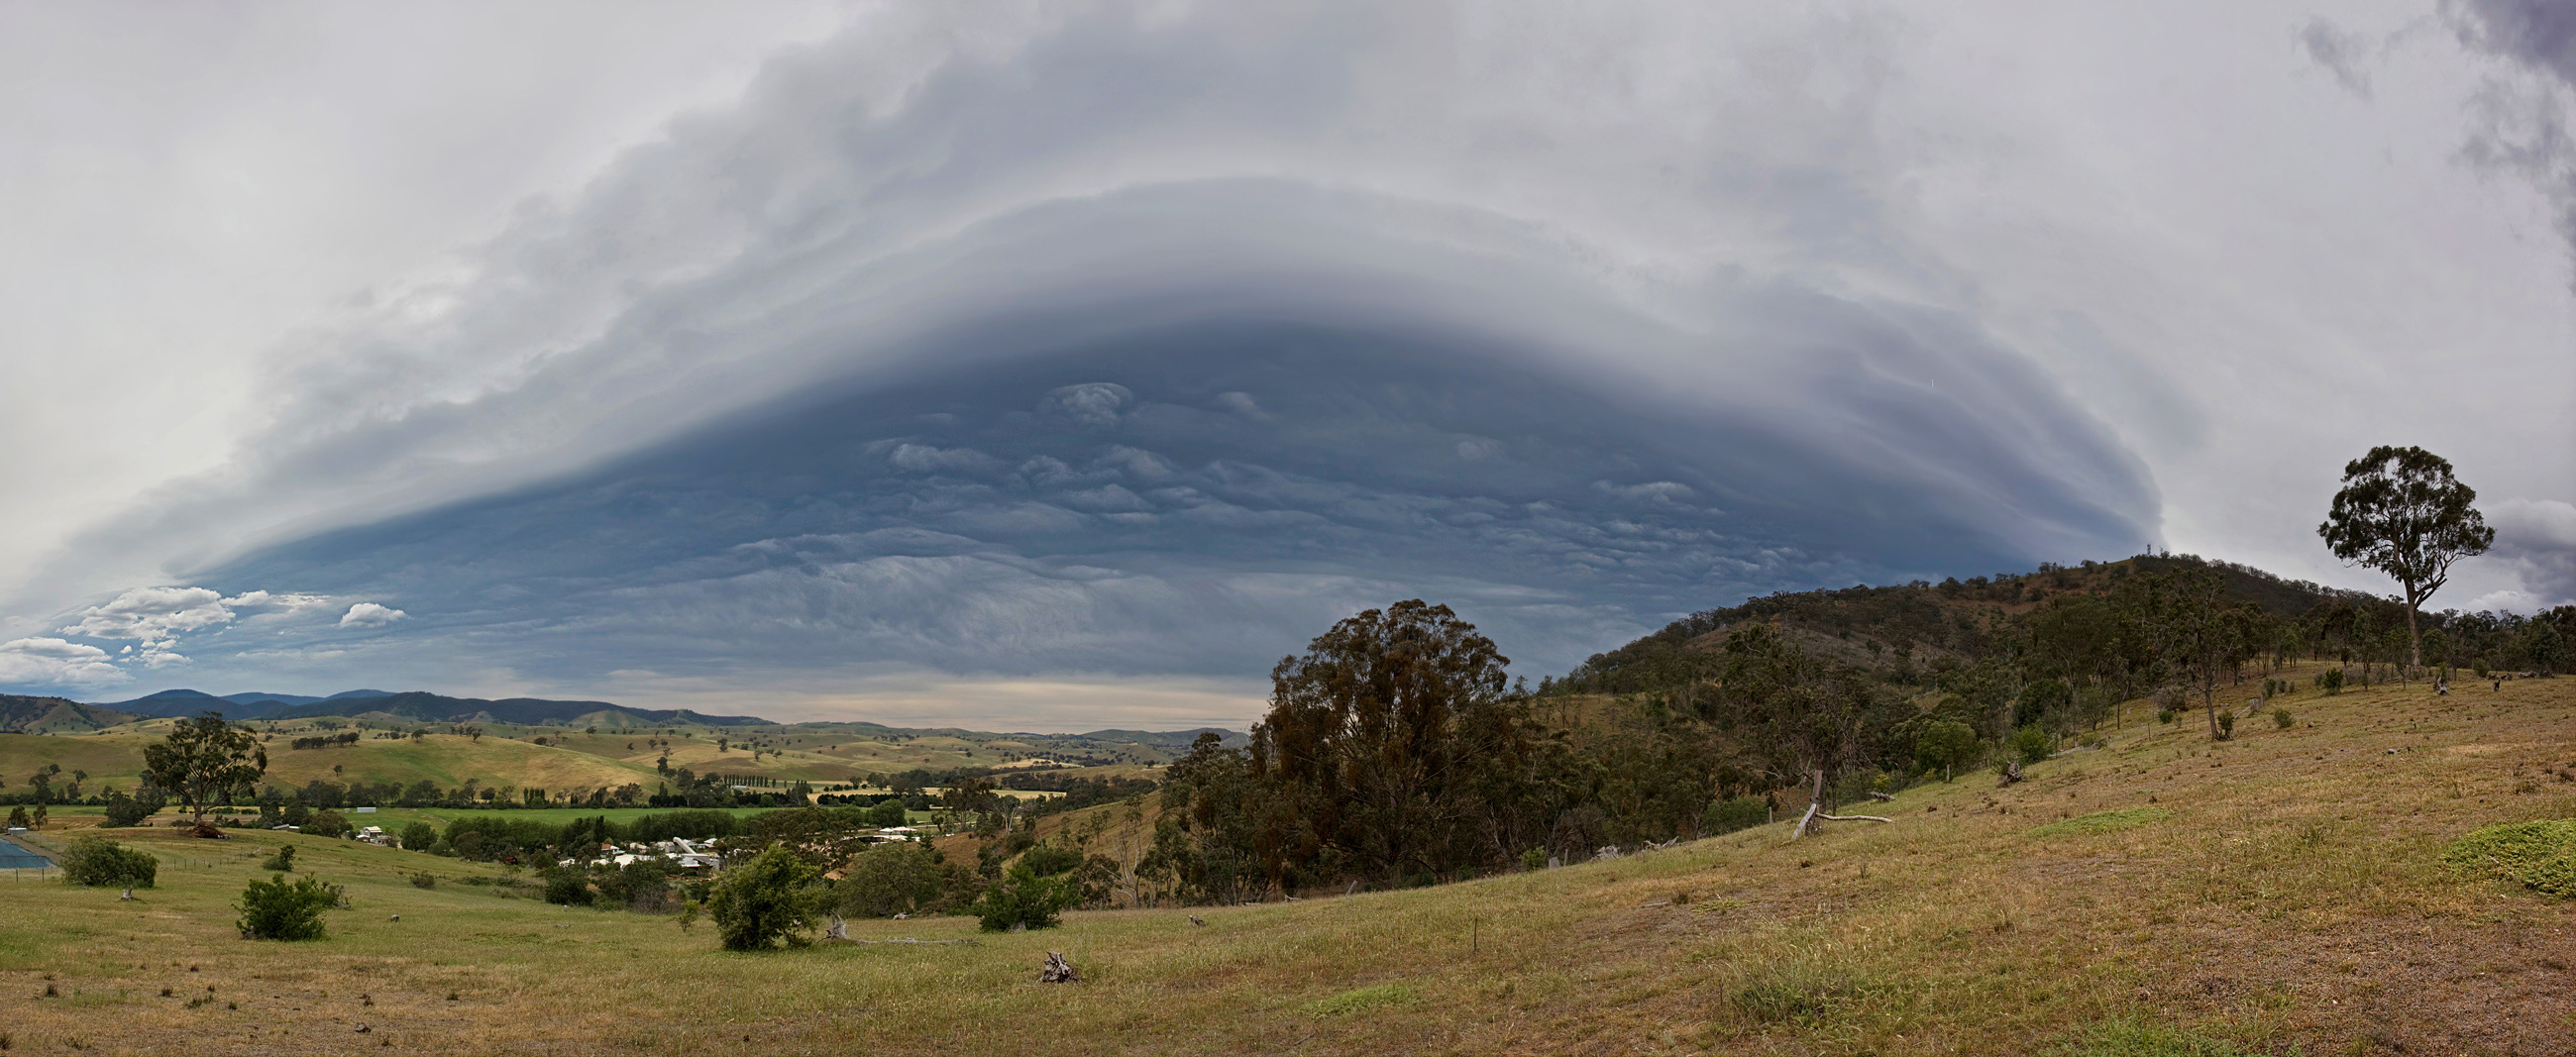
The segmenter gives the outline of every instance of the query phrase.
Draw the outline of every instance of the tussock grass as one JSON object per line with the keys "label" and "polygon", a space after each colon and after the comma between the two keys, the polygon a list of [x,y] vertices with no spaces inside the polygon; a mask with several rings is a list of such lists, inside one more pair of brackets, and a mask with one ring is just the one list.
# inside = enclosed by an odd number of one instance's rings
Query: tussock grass
{"label": "tussock grass", "polygon": [[1809,958],[1761,967],[1730,993],[1729,1000],[1734,1009],[1753,1022],[1815,1028],[1850,1015],[1884,989],[1876,987],[1845,966]]}

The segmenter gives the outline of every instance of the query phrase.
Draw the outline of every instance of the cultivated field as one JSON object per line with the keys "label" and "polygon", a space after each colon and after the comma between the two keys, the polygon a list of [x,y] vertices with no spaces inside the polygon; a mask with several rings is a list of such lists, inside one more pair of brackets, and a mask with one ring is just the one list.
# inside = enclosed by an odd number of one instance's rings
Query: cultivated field
{"label": "cultivated field", "polygon": [[[852,922],[858,939],[974,940],[972,945],[851,944],[750,955],[721,953],[708,926],[685,932],[670,918],[549,906],[466,878],[499,879],[497,868],[315,838],[257,832],[219,843],[132,830],[165,860],[161,885],[121,904],[115,892],[0,880],[0,1026],[15,1052],[650,1052],[1641,1052],[1965,1054],[2028,1053],[2576,1053],[2576,949],[2569,904],[2440,865],[2446,842],[2485,823],[2576,816],[2576,679],[2469,685],[2442,699],[2417,684],[2290,699],[2296,727],[2248,716],[2233,743],[2210,745],[2196,714],[2111,732],[2109,750],[2069,752],[2002,790],[1990,774],[1908,791],[1878,808],[1893,824],[1843,823],[1821,838],[1783,844],[1784,824],[1606,862],[1422,889],[1242,907],[1070,913],[1062,930],[979,936],[970,919]],[[226,905],[281,840],[320,878],[347,885],[356,909],[329,913],[330,938],[296,945],[238,940]],[[1034,981],[1046,950],[1066,951],[1086,978],[1068,986]],[[440,876],[431,890],[404,879],[420,869]]]}

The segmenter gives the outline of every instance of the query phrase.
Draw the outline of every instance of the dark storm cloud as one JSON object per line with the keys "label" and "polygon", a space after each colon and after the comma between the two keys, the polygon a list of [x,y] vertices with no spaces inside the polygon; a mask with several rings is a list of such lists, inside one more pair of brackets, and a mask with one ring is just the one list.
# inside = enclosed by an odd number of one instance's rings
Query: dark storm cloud
{"label": "dark storm cloud", "polygon": [[2549,0],[2446,0],[2445,11],[2464,45],[2500,57],[2539,76],[2538,85],[2507,79],[2491,80],[2471,104],[2472,123],[2462,157],[2479,168],[2510,173],[2533,182],[2552,203],[2560,235],[2576,254],[2576,136],[2571,136],[2567,119],[2569,92],[2576,89],[2576,6]]}
{"label": "dark storm cloud", "polygon": [[[348,671],[399,644],[421,669],[469,663],[570,683],[627,670],[721,677],[899,664],[970,673],[1098,672],[1248,676],[1352,609],[1418,594],[1457,604],[1535,673],[1556,671],[1675,615],[1775,590],[2003,569],[2132,551],[2155,536],[2156,493],[2140,463],[2033,363],[1944,299],[1949,279],[1880,214],[1881,173],[1851,146],[1883,75],[1867,25],[1748,27],[1741,48],[1814,47],[1810,83],[1758,66],[1651,101],[1614,76],[1599,105],[1630,117],[1650,103],[1713,120],[1762,147],[1610,132],[1599,114],[1488,121],[1478,71],[1422,62],[1463,29],[1440,18],[1363,5],[1326,12],[1248,7],[857,34],[774,64],[739,110],[687,120],[561,206],[535,206],[454,275],[379,294],[375,313],[284,376],[276,421],[228,479],[206,482],[92,541],[93,549],[204,542],[193,582],[368,600],[405,616],[328,630],[210,628],[187,643],[199,665]],[[1580,196],[1491,178],[1572,165]]]}

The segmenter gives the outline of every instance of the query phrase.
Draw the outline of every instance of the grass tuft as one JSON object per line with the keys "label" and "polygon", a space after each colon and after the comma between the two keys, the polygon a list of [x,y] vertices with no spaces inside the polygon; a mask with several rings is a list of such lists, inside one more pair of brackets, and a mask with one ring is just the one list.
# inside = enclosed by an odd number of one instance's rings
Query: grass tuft
{"label": "grass tuft", "polygon": [[1759,1023],[1815,1028],[1836,1020],[1869,998],[1877,989],[1847,969],[1800,960],[1773,965],[1758,971],[1729,996],[1732,1005],[1747,1018]]}
{"label": "grass tuft", "polygon": [[2115,1021],[2095,1026],[2082,1033],[2077,1040],[2053,1051],[2055,1057],[2253,1057],[2252,1052],[2228,1042],[2173,1028],[2127,1021]]}
{"label": "grass tuft", "polygon": [[1413,987],[1397,984],[1378,984],[1346,991],[1308,1004],[1303,1008],[1308,1014],[1316,1016],[1345,1016],[1382,1008],[1409,1005],[1419,1001],[1419,994]]}
{"label": "grass tuft", "polygon": [[2042,837],[2109,833],[2158,822],[2170,817],[2171,812],[2158,808],[2138,808],[2094,813],[2036,827],[2029,832],[2031,836]]}
{"label": "grass tuft", "polygon": [[2445,861],[2460,868],[2501,877],[2545,893],[2565,897],[2576,897],[2576,820],[2553,820],[2492,825],[2472,832],[2451,844],[2444,854]]}

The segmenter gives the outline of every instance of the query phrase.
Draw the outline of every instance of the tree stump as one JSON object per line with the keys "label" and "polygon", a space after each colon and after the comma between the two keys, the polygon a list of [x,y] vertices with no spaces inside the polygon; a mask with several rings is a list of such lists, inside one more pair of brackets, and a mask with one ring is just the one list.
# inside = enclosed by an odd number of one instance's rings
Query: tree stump
{"label": "tree stump", "polygon": [[1049,951],[1039,977],[1040,982],[1051,983],[1078,982],[1079,976],[1062,953]]}
{"label": "tree stump", "polygon": [[846,923],[840,915],[834,913],[830,925],[823,934],[826,940],[846,941],[850,939],[847,932]]}

